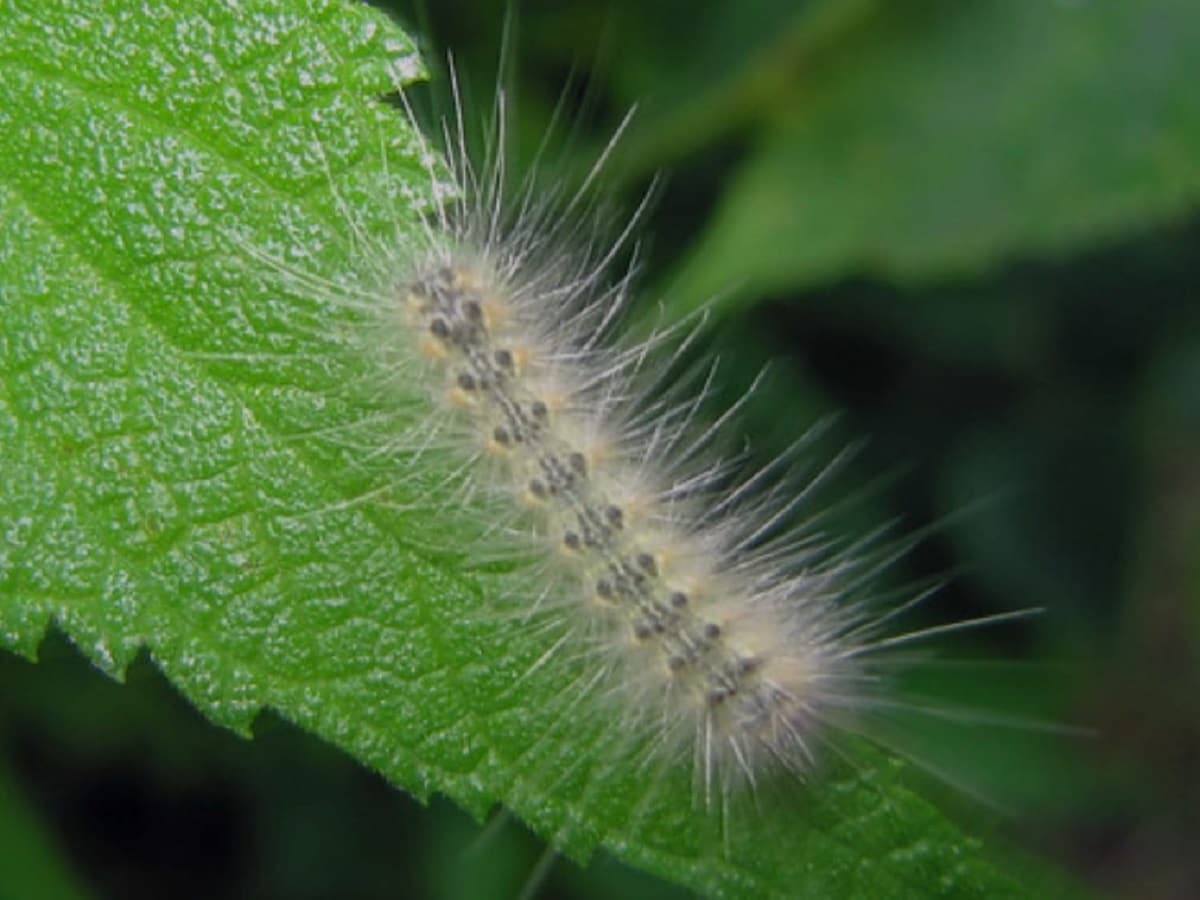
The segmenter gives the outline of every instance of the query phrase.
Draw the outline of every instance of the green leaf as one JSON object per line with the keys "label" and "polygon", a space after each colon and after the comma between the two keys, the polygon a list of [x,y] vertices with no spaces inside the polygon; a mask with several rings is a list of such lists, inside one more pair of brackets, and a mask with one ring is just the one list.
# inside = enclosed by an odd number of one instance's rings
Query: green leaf
{"label": "green leaf", "polygon": [[628,145],[622,150],[622,177],[678,162],[716,136],[753,129],[756,119],[777,114],[780,99],[792,99],[791,84],[798,74],[819,65],[826,54],[835,53],[878,13],[883,0],[801,0],[782,4],[776,0],[740,0],[714,3],[711,13],[699,18],[696,36],[685,42],[674,40],[680,19],[691,14],[692,3],[656,4],[653,12],[640,10],[639,28],[630,28],[639,52],[620,69],[632,71],[621,80],[626,90],[621,99],[640,108]]}
{"label": "green leaf", "polygon": [[1148,0],[1141,2],[1048,3],[1041,0],[924,0],[892,4],[803,67],[765,99],[760,132],[704,236],[683,264],[675,294],[685,303],[697,303],[736,284],[739,297],[761,296],[864,270],[895,278],[928,278],[975,271],[1014,256],[1055,253],[1182,217],[1200,201],[1200,106],[1190,101],[1200,20],[1188,0]]}
{"label": "green leaf", "polygon": [[[211,719],[242,732],[266,706],[347,750],[420,798],[442,791],[480,817],[501,801],[564,851],[582,859],[602,845],[632,863],[711,895],[749,897],[986,897],[1030,895],[993,870],[978,847],[907,787],[900,766],[864,748],[853,769],[835,766],[815,783],[723,823],[695,803],[687,771],[637,769],[610,755],[620,724],[573,707],[569,688],[587,676],[586,666],[561,657],[527,675],[547,649],[546,635],[484,612],[504,574],[462,565],[458,524],[408,510],[440,472],[388,467],[356,428],[378,411],[346,387],[371,365],[338,352],[340,327],[352,311],[289,286],[278,271],[230,250],[229,235],[265,248],[330,282],[354,279],[365,267],[350,222],[377,239],[401,240],[417,223],[409,204],[431,192],[409,124],[379,97],[420,72],[409,40],[375,11],[334,2],[266,0],[222,7],[198,0],[157,8],[119,1],[87,8],[62,0],[5,5],[0,13],[0,317],[0,632],[4,645],[30,656],[52,618],[101,669],[117,677],[143,645],[170,679]],[[380,485],[390,485],[389,504],[361,502]]]}
{"label": "green leaf", "polygon": [[4,896],[33,900],[81,900],[88,896],[79,886],[32,811],[28,808],[12,773],[0,758],[0,869],[4,874]]}

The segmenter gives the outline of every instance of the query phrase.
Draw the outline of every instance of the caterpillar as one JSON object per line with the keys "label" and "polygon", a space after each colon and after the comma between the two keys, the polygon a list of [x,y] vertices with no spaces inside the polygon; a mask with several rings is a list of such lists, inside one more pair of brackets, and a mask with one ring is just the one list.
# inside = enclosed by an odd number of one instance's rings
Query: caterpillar
{"label": "caterpillar", "polygon": [[747,474],[737,458],[721,457],[741,404],[705,424],[702,415],[715,372],[674,382],[680,357],[701,325],[684,322],[632,340],[615,333],[630,298],[631,272],[611,272],[642,211],[610,242],[585,208],[620,128],[577,193],[543,196],[530,178],[515,197],[504,195],[504,99],[497,100],[495,157],[479,171],[465,142],[462,107],[455,82],[455,116],[443,133],[449,168],[427,143],[419,149],[424,166],[443,194],[427,210],[419,236],[385,247],[362,234],[348,205],[341,205],[349,230],[358,234],[374,277],[359,291],[306,275],[249,246],[246,251],[331,304],[353,306],[367,318],[355,345],[368,347],[381,385],[420,385],[427,414],[378,451],[400,462],[436,441],[456,462],[457,504],[474,505],[491,523],[481,553],[517,562],[515,601],[556,622],[553,651],[585,657],[596,673],[589,686],[609,699],[605,711],[659,754],[690,766],[706,806],[780,770],[807,779],[832,733],[858,729],[865,715],[889,704],[888,650],[930,634],[887,634],[898,609],[883,610],[856,598],[891,548],[871,553],[871,541],[838,543],[794,520],[830,466],[805,485],[786,478],[792,454]]}
{"label": "caterpillar", "polygon": [[[462,615],[500,620],[540,648],[511,678],[514,693],[530,678],[564,679],[553,717],[565,732],[601,721],[604,766],[644,773],[647,806],[662,772],[687,772],[697,809],[718,819],[723,833],[745,804],[757,805],[782,785],[804,787],[850,737],[865,736],[902,753],[885,724],[924,705],[898,693],[893,677],[914,642],[1028,615],[1027,609],[904,632],[894,624],[928,594],[914,589],[897,601],[880,595],[879,576],[912,545],[881,528],[855,539],[827,534],[815,498],[848,454],[811,464],[814,425],[787,451],[767,464],[753,465],[737,422],[756,387],[724,411],[712,412],[718,369],[691,360],[709,319],[705,313],[638,331],[624,323],[634,297],[637,233],[650,193],[622,226],[610,228],[599,192],[607,165],[631,118],[627,115],[576,188],[547,185],[533,173],[510,185],[505,95],[499,91],[483,154],[470,145],[459,85],[451,67],[452,113],[441,122],[439,140],[418,136],[404,151],[434,187],[430,196],[402,193],[399,200],[421,210],[419,228],[378,235],[362,220],[352,197],[340,191],[320,140],[312,140],[358,263],[348,280],[320,276],[286,254],[236,234],[229,237],[244,260],[307,301],[346,314],[338,351],[365,360],[363,381],[377,415],[341,435],[381,472],[380,484],[352,502],[387,505],[394,486],[404,485],[409,522],[433,518],[459,537],[451,549],[468,569],[485,570],[485,607]],[[398,85],[399,106],[421,136],[406,91]],[[502,660],[505,646],[483,648]]]}

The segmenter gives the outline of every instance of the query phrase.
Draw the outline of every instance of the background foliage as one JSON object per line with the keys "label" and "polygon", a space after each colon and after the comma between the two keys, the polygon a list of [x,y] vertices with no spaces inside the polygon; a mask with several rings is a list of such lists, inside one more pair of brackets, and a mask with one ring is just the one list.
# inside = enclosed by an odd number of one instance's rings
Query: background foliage
{"label": "background foliage", "polygon": [[[769,359],[774,377],[751,411],[761,447],[795,435],[795,424],[841,410],[843,433],[870,437],[855,470],[866,478],[907,466],[891,484],[853,507],[863,523],[895,518],[919,528],[987,497],[984,507],[946,522],[912,559],[910,575],[955,572],[931,617],[969,615],[1041,604],[1048,613],[1024,631],[977,636],[986,655],[1058,662],[987,678],[951,677],[929,689],[973,703],[1097,727],[1090,741],[1026,742],[1002,751],[963,728],[930,737],[964,779],[1013,808],[995,827],[1042,856],[1055,856],[1107,893],[1143,897],[1190,897],[1200,890],[1196,866],[1200,664],[1200,304],[1197,300],[1200,109],[1187,73],[1200,17],[1185,0],[1074,3],[827,0],[613,3],[527,3],[518,15],[513,72],[522,144],[535,146],[565,81],[573,80],[574,137],[584,148],[602,142],[631,102],[642,104],[617,166],[615,189],[633,199],[656,168],[668,175],[649,222],[644,280],[649,298],[689,307],[721,291],[713,340],[735,390]],[[463,865],[474,826],[445,803],[425,812],[296,728],[265,716],[251,744],[208,726],[143,662],[120,687],[92,671],[59,636],[47,638],[38,666],[0,655],[0,796],[21,783],[31,809],[4,803],[2,816],[45,815],[45,830],[101,896],[393,896],[399,883],[416,895],[510,896],[537,860],[537,845],[517,827],[503,828]],[[503,16],[482,0],[400,10],[429,35],[434,57],[452,46],[466,83],[487,105]],[[551,877],[548,895],[608,896],[664,890],[608,863],[583,872],[564,864]],[[37,831],[0,821],[0,834]]]}

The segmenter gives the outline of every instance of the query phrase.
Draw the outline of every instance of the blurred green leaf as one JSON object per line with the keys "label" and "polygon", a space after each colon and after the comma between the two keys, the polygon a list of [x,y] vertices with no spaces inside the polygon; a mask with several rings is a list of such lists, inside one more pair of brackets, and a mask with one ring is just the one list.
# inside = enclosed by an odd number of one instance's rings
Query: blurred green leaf
{"label": "blurred green leaf", "polygon": [[892,4],[823,55],[820,66],[805,66],[774,98],[764,126],[705,234],[682,266],[674,296],[691,305],[735,285],[731,298],[758,296],[865,269],[908,279],[975,271],[1014,255],[1051,253],[1178,218],[1200,199],[1200,106],[1191,101],[1200,22],[1188,0],[1045,2],[1041,0],[922,0]]}
{"label": "blurred green leaf", "polygon": [[[185,695],[215,721],[243,732],[265,706],[341,746],[420,798],[440,790],[479,816],[501,801],[564,851],[583,859],[598,846],[684,885],[718,896],[1030,897],[991,867],[978,847],[906,787],[901,766],[864,749],[853,770],[834,766],[824,779],[725,823],[697,808],[687,772],[638,769],[608,755],[624,743],[619,721],[579,716],[569,687],[583,683],[582,663],[560,657],[528,676],[547,648],[545,634],[482,613],[504,576],[462,568],[458,525],[405,511],[428,490],[419,470],[391,471],[350,435],[378,410],[346,388],[371,366],[337,344],[349,309],[287,287],[276,270],[247,264],[222,238],[233,233],[334,284],[354,279],[365,267],[342,203],[352,204],[356,227],[375,240],[400,240],[417,225],[411,203],[431,191],[410,126],[377,97],[420,72],[409,40],[384,18],[359,5],[271,0],[220,7],[197,0],[157,9],[117,1],[80,10],[64,1],[6,5],[0,13],[0,286],[0,535],[0,634],[5,645],[31,656],[49,620],[54,618],[97,666],[118,677],[143,645]],[[359,503],[383,484],[395,505]],[[397,394],[392,424],[415,399]]]}
{"label": "blurred green leaf", "polygon": [[3,874],[0,884],[0,898],[16,900],[81,900],[88,896],[79,886],[55,847],[51,844],[42,826],[26,803],[12,774],[0,758],[0,870]]}
{"label": "blurred green leaf", "polygon": [[820,63],[826,53],[834,52],[880,10],[881,0],[802,0],[780,4],[779,0],[717,0],[698,17],[688,41],[672,40],[692,4],[656,5],[652,11],[639,6],[636,12],[644,26],[630,31],[643,39],[638,53],[615,74],[627,84],[621,96],[626,103],[642,105],[622,161],[631,170],[641,172],[682,156],[715,136],[750,124],[757,118],[774,113],[780,96],[787,96],[791,82]]}

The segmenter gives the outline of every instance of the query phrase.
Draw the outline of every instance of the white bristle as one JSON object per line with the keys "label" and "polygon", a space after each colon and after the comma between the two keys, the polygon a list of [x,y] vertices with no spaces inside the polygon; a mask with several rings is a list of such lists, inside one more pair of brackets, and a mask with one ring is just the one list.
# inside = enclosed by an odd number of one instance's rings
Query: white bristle
{"label": "white bristle", "polygon": [[633,339],[617,333],[630,292],[630,270],[613,270],[627,256],[645,202],[613,239],[595,226],[594,191],[624,122],[577,192],[540,193],[531,176],[507,197],[503,99],[499,102],[493,156],[481,170],[472,165],[459,103],[444,133],[445,158],[424,145],[412,151],[433,184],[433,199],[409,198],[424,205],[424,228],[415,240],[400,234],[390,243],[370,237],[347,200],[337,199],[348,235],[363,259],[361,277],[347,284],[332,282],[238,238],[239,250],[311,299],[353,310],[358,327],[348,344],[367,354],[386,425],[388,402],[404,405],[406,426],[379,442],[378,427],[363,442],[403,480],[430,451],[449,458],[452,473],[430,515],[474,516],[484,523],[461,549],[475,563],[512,562],[505,598],[515,598],[515,614],[537,630],[546,647],[525,678],[559,655],[582,661],[588,674],[571,686],[564,716],[604,716],[655,764],[689,768],[703,805],[719,804],[776,776],[805,780],[839,732],[868,733],[871,713],[896,707],[888,676],[896,648],[930,634],[888,632],[899,610],[865,602],[873,578],[901,549],[878,546],[877,533],[857,542],[831,540],[803,521],[813,494],[840,459],[803,481],[791,474],[797,451],[747,476],[745,460],[723,448],[743,446],[736,407],[714,418],[706,411],[715,368],[682,379],[683,358],[706,323],[703,316]]}

